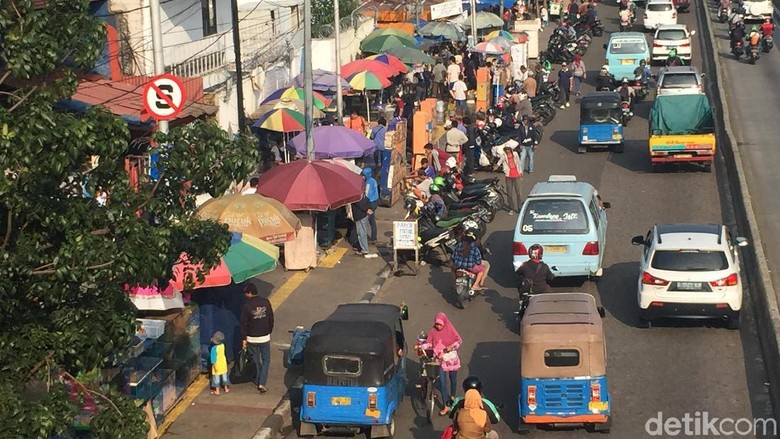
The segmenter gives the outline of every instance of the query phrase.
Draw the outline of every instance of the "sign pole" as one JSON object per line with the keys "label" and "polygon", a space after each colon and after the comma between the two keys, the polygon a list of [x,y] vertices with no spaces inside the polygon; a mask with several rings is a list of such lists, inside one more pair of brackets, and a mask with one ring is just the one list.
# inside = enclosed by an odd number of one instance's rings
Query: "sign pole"
{"label": "sign pole", "polygon": [[308,160],[315,160],[315,155],[313,137],[313,104],[312,53],[311,30],[311,0],[304,0],[304,73],[305,107],[305,135],[307,156]]}
{"label": "sign pole", "polygon": [[244,107],[243,84],[243,76],[240,33],[239,24],[240,20],[239,18],[237,0],[231,0],[231,12],[233,28],[232,33],[234,49],[236,76],[236,86],[238,114],[238,129],[239,133],[243,133],[246,129],[246,113]]}
{"label": "sign pole", "polygon": [[476,0],[470,0],[470,7],[471,11],[470,12],[471,32],[473,40],[475,45],[478,44],[477,35],[477,31],[476,8]]}
{"label": "sign pole", "polygon": [[340,35],[341,31],[340,26],[340,15],[339,0],[333,0],[334,14],[334,27],[335,31],[334,36],[335,42],[336,64],[336,95],[337,117],[337,125],[343,125],[343,102],[341,78],[341,46]]}
{"label": "sign pole", "polygon": [[[160,6],[160,0],[150,0],[150,15],[152,27],[153,58],[155,75],[165,74],[165,66],[163,56],[163,51]],[[169,129],[169,125],[167,120],[159,120],[157,123],[157,131],[164,133],[168,133]]]}

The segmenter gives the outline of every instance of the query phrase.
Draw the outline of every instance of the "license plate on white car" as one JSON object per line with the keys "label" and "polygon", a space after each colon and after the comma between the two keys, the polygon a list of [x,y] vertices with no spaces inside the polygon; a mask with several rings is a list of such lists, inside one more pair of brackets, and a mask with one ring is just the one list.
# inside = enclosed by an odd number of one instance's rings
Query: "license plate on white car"
{"label": "license plate on white car", "polygon": [[677,281],[676,286],[678,290],[689,291],[698,291],[702,290],[702,282],[678,282]]}

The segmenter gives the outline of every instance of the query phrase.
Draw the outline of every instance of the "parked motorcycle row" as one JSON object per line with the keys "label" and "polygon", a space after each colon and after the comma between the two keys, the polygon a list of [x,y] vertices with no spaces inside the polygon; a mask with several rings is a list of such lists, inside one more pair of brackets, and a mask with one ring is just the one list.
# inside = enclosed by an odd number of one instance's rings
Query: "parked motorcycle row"
{"label": "parked motorcycle row", "polygon": [[593,36],[601,36],[604,31],[604,25],[597,19],[594,26],[587,25],[586,16],[582,15],[573,25],[567,26],[562,26],[556,29],[551,36],[548,42],[547,50],[540,53],[540,60],[558,64],[563,62],[570,63],[573,61],[575,54],[584,55],[589,47]]}

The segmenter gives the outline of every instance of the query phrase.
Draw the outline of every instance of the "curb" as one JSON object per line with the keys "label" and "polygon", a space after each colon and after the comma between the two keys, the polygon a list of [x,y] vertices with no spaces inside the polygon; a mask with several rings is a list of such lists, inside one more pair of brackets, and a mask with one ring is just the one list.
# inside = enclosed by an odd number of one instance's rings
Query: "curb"
{"label": "curb", "polygon": [[724,147],[720,148],[723,153],[729,186],[736,189],[733,193],[736,202],[734,205],[738,223],[741,229],[748,231],[752,251],[746,249],[744,263],[748,279],[754,294],[749,294],[754,303],[759,336],[770,382],[769,391],[776,417],[780,414],[780,380],[774,377],[780,376],[780,310],[777,297],[771,281],[770,271],[766,259],[745,175],[745,169],[742,162],[739,145],[732,131],[728,103],[725,93],[724,80],[724,68],[717,59],[717,44],[712,25],[712,19],[707,1],[700,1],[699,15],[701,23],[706,25],[709,38],[708,44],[711,66],[716,73],[717,89],[716,95],[721,111],[720,117],[722,121],[721,128]]}
{"label": "curb", "polygon": [[361,302],[369,303],[373,301],[381,288],[387,280],[392,272],[391,265],[387,264],[382,270],[377,277],[374,283],[371,288],[367,291],[361,300]]}

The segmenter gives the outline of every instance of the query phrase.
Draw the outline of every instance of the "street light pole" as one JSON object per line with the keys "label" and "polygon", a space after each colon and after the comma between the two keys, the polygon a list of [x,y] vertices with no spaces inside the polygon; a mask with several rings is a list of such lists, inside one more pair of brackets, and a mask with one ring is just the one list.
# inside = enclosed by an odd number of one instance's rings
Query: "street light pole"
{"label": "street light pole", "polygon": [[341,55],[340,32],[340,15],[339,0],[333,0],[334,14],[335,43],[336,65],[336,94],[337,116],[338,125],[343,124],[343,101],[341,79]]}
{"label": "street light pole", "polygon": [[240,38],[239,21],[237,0],[231,0],[232,30],[236,72],[236,83],[238,118],[238,123],[239,133],[243,133],[246,128],[246,114],[244,108],[243,83],[242,60],[240,44]]}
{"label": "street light pole", "polygon": [[476,0],[470,0],[470,11],[471,31],[473,40],[475,45],[478,43],[477,37],[476,12]]}
{"label": "street light pole", "polygon": [[[155,75],[166,74],[163,56],[162,31],[161,27],[160,0],[150,0],[150,12],[152,36],[154,69]],[[169,129],[169,125],[168,121],[161,120],[157,122],[157,131],[164,133],[168,133]]]}
{"label": "street light pole", "polygon": [[304,0],[304,73],[305,107],[305,131],[307,158],[310,160],[315,160],[314,144],[312,135],[313,123],[313,107],[312,102],[313,98],[312,69],[312,53],[311,30],[311,0]]}

